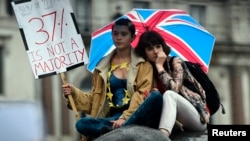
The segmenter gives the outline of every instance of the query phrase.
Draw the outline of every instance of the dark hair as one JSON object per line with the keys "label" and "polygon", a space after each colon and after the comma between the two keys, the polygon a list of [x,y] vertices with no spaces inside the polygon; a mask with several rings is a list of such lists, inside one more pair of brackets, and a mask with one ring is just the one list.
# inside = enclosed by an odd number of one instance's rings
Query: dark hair
{"label": "dark hair", "polygon": [[149,47],[155,45],[161,44],[163,47],[163,51],[167,54],[165,55],[169,55],[170,51],[171,51],[170,47],[166,44],[164,39],[163,38],[158,32],[151,30],[150,31],[146,31],[143,33],[142,33],[140,37],[137,45],[135,49],[135,53],[139,56],[143,57],[145,59],[147,58],[145,50],[146,47]]}
{"label": "dark hair", "polygon": [[117,20],[116,20],[112,27],[112,32],[113,30],[113,28],[118,25],[121,26],[127,26],[129,31],[130,31],[133,38],[135,35],[135,29],[136,31],[135,26],[132,22],[132,21],[127,18],[121,18]]}

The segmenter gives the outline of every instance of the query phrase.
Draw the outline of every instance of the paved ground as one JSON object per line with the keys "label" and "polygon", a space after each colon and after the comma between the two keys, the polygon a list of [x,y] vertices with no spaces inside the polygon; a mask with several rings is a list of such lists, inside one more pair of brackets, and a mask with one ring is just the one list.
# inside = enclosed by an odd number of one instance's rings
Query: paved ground
{"label": "paved ground", "polygon": [[172,140],[170,141],[208,141],[208,137],[207,132],[188,132],[184,131],[186,132],[178,132],[178,135],[177,133],[172,135],[171,135],[170,139]]}
{"label": "paved ground", "polygon": [[152,139],[156,141],[208,141],[208,139],[207,132],[184,132],[180,130],[174,130],[170,138],[168,138],[162,134],[159,130],[145,127],[135,126],[128,126],[126,127],[120,128],[110,132],[96,139],[95,141],[152,141]]}

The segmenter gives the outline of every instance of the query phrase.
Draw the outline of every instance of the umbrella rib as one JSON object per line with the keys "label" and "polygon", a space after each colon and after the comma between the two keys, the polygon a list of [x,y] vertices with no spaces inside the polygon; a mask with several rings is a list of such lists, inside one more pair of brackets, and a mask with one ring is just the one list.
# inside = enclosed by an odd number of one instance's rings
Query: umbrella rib
{"label": "umbrella rib", "polygon": [[139,15],[139,11],[135,10],[139,19],[140,20],[142,25],[144,28],[145,30],[146,28],[146,32],[148,30],[144,23],[143,22],[140,16]]}
{"label": "umbrella rib", "polygon": [[155,22],[154,26],[157,25],[155,24],[159,22],[161,17],[162,17],[164,13],[162,11],[158,19],[157,18],[157,22]]}

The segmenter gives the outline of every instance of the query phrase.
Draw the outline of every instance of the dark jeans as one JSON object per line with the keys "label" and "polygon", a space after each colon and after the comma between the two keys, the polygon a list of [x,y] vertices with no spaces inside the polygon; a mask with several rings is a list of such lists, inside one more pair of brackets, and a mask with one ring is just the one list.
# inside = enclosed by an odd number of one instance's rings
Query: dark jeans
{"label": "dark jeans", "polygon": [[[154,128],[158,128],[159,121],[160,119],[163,101],[162,95],[161,93],[157,91],[153,91],[140,106],[124,124],[123,126],[134,124],[146,126]],[[95,138],[112,130],[112,125],[111,120],[116,120],[120,117],[122,113],[118,113],[110,117],[104,118],[100,118],[86,117],[79,119],[76,123],[76,128],[79,133],[86,136]]]}
{"label": "dark jeans", "polygon": [[145,101],[144,101],[131,117],[124,123],[124,126],[134,124],[145,126],[146,126],[157,129],[158,128],[161,115],[162,108],[163,102],[163,98],[162,94],[158,91],[152,91]]}
{"label": "dark jeans", "polygon": [[112,130],[112,126],[113,124],[109,121],[116,120],[120,117],[121,113],[120,113],[111,117],[101,118],[86,117],[79,119],[76,123],[76,128],[79,133],[88,137],[94,138],[106,133]]}

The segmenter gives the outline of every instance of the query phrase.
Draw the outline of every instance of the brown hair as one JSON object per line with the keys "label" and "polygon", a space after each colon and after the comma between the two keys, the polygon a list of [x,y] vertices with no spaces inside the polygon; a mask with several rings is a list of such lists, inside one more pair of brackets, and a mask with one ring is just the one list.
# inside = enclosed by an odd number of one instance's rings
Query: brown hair
{"label": "brown hair", "polygon": [[147,59],[146,52],[145,53],[145,48],[148,47],[155,45],[161,44],[163,47],[163,51],[164,51],[166,55],[170,55],[169,54],[171,50],[170,47],[166,44],[164,39],[158,32],[151,30],[150,31],[146,31],[143,33],[142,33],[140,37],[137,45],[135,49],[135,53],[139,56],[144,57],[142,58]]}

